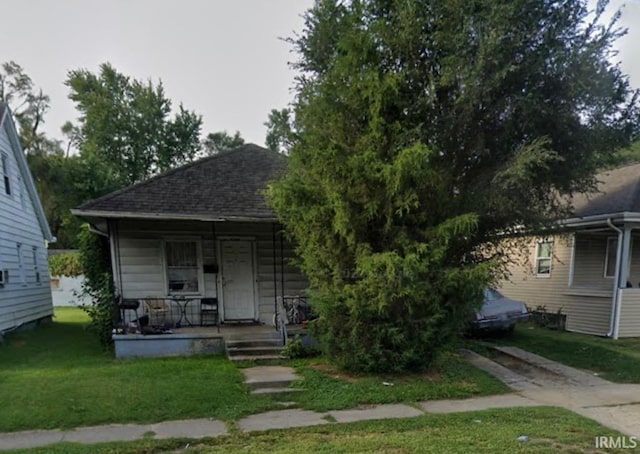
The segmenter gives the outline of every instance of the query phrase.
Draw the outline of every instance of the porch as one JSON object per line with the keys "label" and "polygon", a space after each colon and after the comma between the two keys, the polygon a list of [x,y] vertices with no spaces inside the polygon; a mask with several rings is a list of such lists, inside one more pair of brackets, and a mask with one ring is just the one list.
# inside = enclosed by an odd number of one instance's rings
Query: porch
{"label": "porch", "polygon": [[173,329],[162,334],[146,334],[140,333],[114,334],[115,356],[119,359],[151,357],[185,356],[227,353],[231,357],[237,357],[236,352],[239,346],[249,346],[254,353],[260,348],[262,353],[267,352],[274,354],[269,356],[279,357],[284,341],[283,335],[290,337],[297,335],[306,336],[306,327],[302,325],[290,325],[284,333],[276,330],[273,326],[258,324],[236,324],[238,325],[204,326],[190,326]]}
{"label": "porch", "polygon": [[615,338],[622,337],[640,337],[640,223],[625,223],[617,226],[612,223],[606,226],[592,227],[575,232],[572,239],[568,287],[564,294],[570,297],[567,309],[574,314],[573,319],[587,326],[591,320],[599,320],[598,324],[608,326],[608,331],[601,334]]}

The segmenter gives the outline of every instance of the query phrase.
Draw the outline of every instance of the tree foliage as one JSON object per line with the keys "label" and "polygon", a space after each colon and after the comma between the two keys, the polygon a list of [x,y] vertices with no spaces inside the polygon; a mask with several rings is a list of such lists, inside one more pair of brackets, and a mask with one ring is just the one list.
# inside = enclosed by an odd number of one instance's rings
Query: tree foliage
{"label": "tree foliage", "polygon": [[54,276],[77,277],[83,274],[81,265],[80,254],[77,252],[68,252],[59,254],[48,257],[50,275]]}
{"label": "tree foliage", "polygon": [[9,61],[0,64],[0,101],[9,105],[18,125],[20,139],[23,150],[27,153],[38,151],[46,151],[57,146],[57,142],[49,140],[39,129],[44,122],[44,116],[50,105],[50,98],[43,93],[42,89],[37,89],[31,79],[20,65],[13,61]]}
{"label": "tree foliage", "polygon": [[144,180],[155,174],[183,164],[192,160],[200,149],[201,117],[181,106],[171,119],[171,101],[166,98],[162,84],[154,85],[151,81],[143,82],[124,75],[108,64],[101,65],[98,75],[83,69],[70,72],[66,83],[71,90],[70,96],[80,114],[78,126],[69,128],[73,133],[82,157],[99,162],[104,166],[117,186],[124,186]]}
{"label": "tree foliage", "polygon": [[232,136],[225,131],[220,131],[208,134],[203,142],[204,154],[210,156],[219,153],[219,152],[236,148],[246,143],[237,130],[233,136]]}
{"label": "tree foliage", "polygon": [[291,109],[285,108],[280,110],[272,109],[267,120],[264,124],[267,128],[266,142],[267,148],[280,153],[288,154],[294,139],[295,133],[295,129],[292,123],[293,119]]}
{"label": "tree foliage", "polygon": [[269,190],[271,202],[297,245],[302,267],[315,289],[319,334],[329,355],[342,367],[363,370],[402,370],[427,368],[439,350],[458,334],[481,299],[481,289],[496,276],[498,259],[486,255],[484,245],[497,244],[504,234],[522,227],[539,228],[568,213],[570,207],[557,195],[592,189],[594,173],[637,133],[638,98],[618,66],[611,63],[612,44],[622,33],[614,24],[600,25],[605,1],[592,13],[584,1],[468,1],[368,0],[356,1],[320,0],[305,14],[305,30],[291,41],[299,54],[297,92],[294,107],[296,130],[286,176]]}

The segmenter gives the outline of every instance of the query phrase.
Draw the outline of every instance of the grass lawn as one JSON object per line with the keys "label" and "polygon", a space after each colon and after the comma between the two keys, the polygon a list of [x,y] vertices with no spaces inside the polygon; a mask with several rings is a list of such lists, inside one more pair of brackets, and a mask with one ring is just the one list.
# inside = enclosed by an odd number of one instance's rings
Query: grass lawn
{"label": "grass lawn", "polygon": [[561,331],[554,331],[527,325],[518,326],[513,336],[486,340],[503,345],[512,345],[573,367],[584,369],[599,373],[601,377],[614,382],[627,383],[640,383],[640,338],[614,340],[610,339]]}
{"label": "grass lawn", "polygon": [[304,388],[305,392],[291,396],[291,400],[297,402],[301,408],[316,411],[323,411],[350,408],[365,404],[377,404],[402,402],[411,403],[426,400],[462,398],[508,392],[509,388],[501,382],[463,361],[459,356],[452,353],[444,353],[436,367],[437,372],[419,374],[354,376],[340,373],[321,360],[295,361],[298,373],[304,378],[294,385]]}
{"label": "grass lawn", "polygon": [[[205,417],[231,421],[247,415],[281,407],[273,398],[265,396],[250,396],[237,367],[225,358],[217,356],[129,360],[114,360],[111,353],[102,351],[95,338],[86,328],[88,320],[84,312],[74,308],[57,308],[55,322],[35,330],[9,334],[0,349],[0,433],[31,429],[69,428],[110,423],[148,423],[166,420]],[[292,361],[305,380],[299,384],[307,390],[291,397],[302,408],[319,411],[348,408],[364,404],[403,402],[449,398],[460,398],[506,392],[506,386],[484,373],[465,363],[455,354],[446,354],[442,358],[435,373],[396,376],[349,376],[338,373],[320,360]]]}
{"label": "grass lawn", "polygon": [[230,420],[249,414],[274,408],[274,401],[268,397],[250,397],[237,368],[225,358],[213,356],[203,357],[149,359],[119,361],[114,359],[111,353],[102,351],[93,334],[86,330],[88,318],[81,310],[74,308],[56,308],[55,322],[32,331],[12,333],[6,337],[6,343],[0,347],[0,432],[30,429],[67,428],[117,422],[153,422],[172,419],[207,417]]}
{"label": "grass lawn", "polygon": [[[260,433],[243,434],[239,433],[220,438],[191,442],[187,452],[203,454],[212,453],[261,453],[265,452],[282,453],[401,453],[522,453],[595,452],[594,445],[596,436],[616,436],[619,435],[593,422],[561,409],[539,408],[493,410],[445,415],[429,415],[412,419],[373,421],[349,424],[331,424],[301,429],[279,430]],[[144,454],[154,452],[181,452],[188,442],[184,440],[157,441],[147,440],[131,443],[115,443],[87,446],[65,443],[44,448],[11,452],[26,454],[76,454],[85,453],[108,454]],[[521,442],[516,439],[523,435],[529,436],[529,441]],[[607,450],[606,453],[625,452],[630,450]]]}

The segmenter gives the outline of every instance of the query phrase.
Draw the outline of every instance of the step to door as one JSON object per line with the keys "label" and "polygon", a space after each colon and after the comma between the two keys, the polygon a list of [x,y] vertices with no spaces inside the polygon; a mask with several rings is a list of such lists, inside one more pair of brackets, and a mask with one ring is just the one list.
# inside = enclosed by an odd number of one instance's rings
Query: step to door
{"label": "step to door", "polygon": [[282,342],[278,339],[255,339],[246,339],[230,340],[226,341],[227,348],[241,348],[264,347],[282,347]]}
{"label": "step to door", "polygon": [[231,357],[241,355],[252,356],[275,355],[279,355],[283,351],[283,347],[279,346],[263,346],[259,347],[227,347],[227,354]]}

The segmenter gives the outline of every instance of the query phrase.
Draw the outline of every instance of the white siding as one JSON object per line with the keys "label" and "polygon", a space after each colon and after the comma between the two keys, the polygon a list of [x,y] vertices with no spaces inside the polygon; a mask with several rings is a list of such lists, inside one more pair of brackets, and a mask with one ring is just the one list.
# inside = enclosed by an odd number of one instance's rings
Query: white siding
{"label": "white siding", "polygon": [[[120,221],[116,224],[112,224],[112,235],[117,236],[116,247],[116,268],[121,267],[121,276],[116,276],[116,281],[122,280],[122,294],[124,298],[141,298],[167,295],[162,245],[163,238],[196,238],[202,243],[202,264],[218,263],[218,243],[214,241],[213,224],[208,222],[178,221]],[[245,238],[255,242],[258,319],[264,323],[271,323],[274,311],[274,281],[273,238],[272,223],[242,223],[226,222],[215,224],[215,238],[219,240],[224,237]],[[294,255],[292,246],[286,240],[283,247],[284,267],[284,295],[296,294],[308,288],[307,280],[296,267],[290,263]],[[204,290],[199,297],[216,297],[216,288],[220,289],[220,282],[216,283],[217,274],[203,274]],[[282,295],[280,238],[278,234],[276,249],[276,281],[278,295]]]}
{"label": "white siding", "polygon": [[640,289],[634,288],[632,289],[624,289],[622,295],[619,331],[619,337],[640,337]]}
{"label": "white siding", "polygon": [[[0,127],[0,153],[6,154],[11,186],[11,195],[5,194],[4,181],[0,186],[0,269],[8,271],[8,283],[0,287],[0,332],[52,315],[53,311],[45,240],[31,199],[28,195],[24,180],[30,176],[21,176],[15,153],[8,138],[7,121],[4,127]],[[22,283],[18,265],[17,244],[21,244],[22,260],[25,272],[25,284]],[[34,266],[32,249],[36,248],[36,259],[41,281],[37,282]],[[24,194],[24,208],[22,203],[20,194]]]}
{"label": "white siding", "polygon": [[543,305],[549,313],[561,310],[567,317],[566,330],[597,335],[608,334],[613,294],[613,280],[603,278],[606,243],[606,236],[583,236],[579,234],[576,241],[574,269],[574,286],[569,288],[569,276],[571,264],[571,239],[566,237],[554,237],[553,256],[551,274],[547,277],[538,277],[533,273],[536,239],[529,240],[523,252],[512,251],[513,264],[509,268],[510,278],[501,283],[501,289],[509,297],[523,301],[532,309]]}

